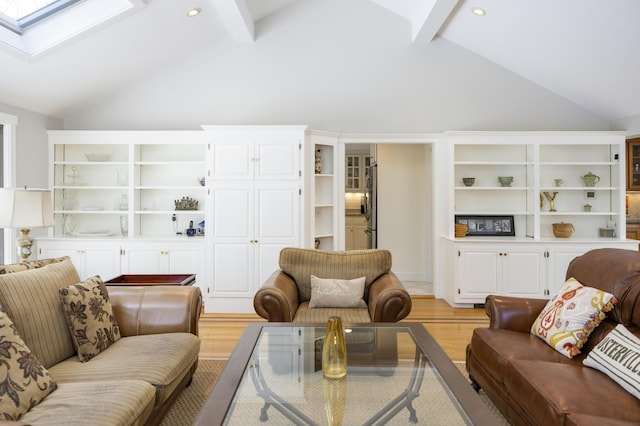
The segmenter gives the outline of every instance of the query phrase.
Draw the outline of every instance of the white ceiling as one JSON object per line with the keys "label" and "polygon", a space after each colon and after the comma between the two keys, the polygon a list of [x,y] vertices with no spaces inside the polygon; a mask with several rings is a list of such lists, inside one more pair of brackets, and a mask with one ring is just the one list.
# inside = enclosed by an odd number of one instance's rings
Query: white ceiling
{"label": "white ceiling", "polygon": [[[608,120],[640,115],[640,85],[636,80],[640,70],[640,1],[636,0],[377,0],[343,0],[348,1],[369,1],[408,21],[412,32],[406,36],[409,43],[430,43],[433,38],[442,37],[487,59],[555,93]],[[17,55],[9,49],[0,49],[0,102],[59,118],[109,95],[123,86],[149,75],[157,69],[187,57],[207,45],[230,37],[237,43],[252,43],[255,38],[254,23],[294,3],[303,3],[321,0],[132,0],[136,8],[32,57]],[[186,18],[186,9],[198,6],[203,11],[197,18]],[[486,9],[486,16],[478,17],[470,12],[474,6]],[[111,0],[86,0],[90,2],[103,2]]]}

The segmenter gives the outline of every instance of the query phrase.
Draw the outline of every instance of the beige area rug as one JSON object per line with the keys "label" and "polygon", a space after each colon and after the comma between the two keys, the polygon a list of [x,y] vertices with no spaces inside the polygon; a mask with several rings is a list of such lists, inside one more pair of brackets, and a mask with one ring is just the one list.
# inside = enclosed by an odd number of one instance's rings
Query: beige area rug
{"label": "beige area rug", "polygon": [[[225,365],[226,361],[222,360],[210,360],[200,359],[197,370],[190,386],[183,390],[162,421],[161,426],[183,426],[193,424],[201,408],[204,404],[218,379]],[[499,422],[505,425],[509,424],[504,418],[498,409],[482,390],[479,395],[483,401],[496,416]],[[463,375],[468,379],[464,363],[456,363],[456,365]]]}

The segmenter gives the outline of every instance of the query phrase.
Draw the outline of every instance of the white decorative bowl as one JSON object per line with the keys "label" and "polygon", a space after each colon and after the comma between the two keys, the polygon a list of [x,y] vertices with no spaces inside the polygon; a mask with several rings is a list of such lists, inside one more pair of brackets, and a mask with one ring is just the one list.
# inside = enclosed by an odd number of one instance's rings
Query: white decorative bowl
{"label": "white decorative bowl", "polygon": [[110,157],[110,154],[102,153],[86,153],[85,155],[88,161],[96,162],[100,162],[109,161]]}

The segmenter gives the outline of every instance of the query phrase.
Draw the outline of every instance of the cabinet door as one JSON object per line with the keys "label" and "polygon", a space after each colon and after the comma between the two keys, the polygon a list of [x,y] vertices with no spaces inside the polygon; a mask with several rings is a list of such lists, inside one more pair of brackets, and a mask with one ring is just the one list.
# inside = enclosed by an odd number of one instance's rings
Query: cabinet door
{"label": "cabinet door", "polygon": [[299,164],[300,142],[296,139],[294,140],[257,140],[255,147],[255,180],[298,180],[300,169]]}
{"label": "cabinet door", "polygon": [[583,254],[592,248],[581,249],[577,247],[573,248],[549,250],[549,271],[547,275],[547,285],[543,295],[548,298],[555,294],[564,284],[566,280],[566,275],[569,264],[573,259]]}
{"label": "cabinet door", "polygon": [[115,277],[121,274],[120,261],[120,249],[119,244],[110,244],[102,242],[92,241],[50,241],[40,240],[38,243],[38,258],[41,259],[65,256],[69,256],[77,270],[81,280],[84,280],[93,276],[98,275],[105,281]]}
{"label": "cabinet door", "polygon": [[486,295],[499,293],[499,251],[495,249],[474,249],[470,248],[459,250],[458,265],[458,280],[456,301],[478,303],[483,303]]}
{"label": "cabinet door", "polygon": [[346,226],[345,229],[345,250],[354,250],[355,248],[355,226]]}
{"label": "cabinet door", "polygon": [[253,140],[233,140],[231,141],[217,141],[212,144],[211,149],[211,157],[212,175],[213,179],[234,180],[249,180],[253,179],[255,160],[253,156]]}
{"label": "cabinet door", "polygon": [[124,249],[124,255],[122,261],[122,268],[125,274],[155,274],[168,273],[166,266],[166,257],[168,252],[159,249],[155,247],[136,247],[134,248],[129,246]]}
{"label": "cabinet door", "polygon": [[545,279],[544,270],[544,252],[542,249],[521,251],[516,249],[508,249],[500,253],[502,265],[501,293],[507,295],[517,297],[542,297],[544,288]]}
{"label": "cabinet door", "polygon": [[640,138],[627,140],[627,188],[631,190],[640,190]]}

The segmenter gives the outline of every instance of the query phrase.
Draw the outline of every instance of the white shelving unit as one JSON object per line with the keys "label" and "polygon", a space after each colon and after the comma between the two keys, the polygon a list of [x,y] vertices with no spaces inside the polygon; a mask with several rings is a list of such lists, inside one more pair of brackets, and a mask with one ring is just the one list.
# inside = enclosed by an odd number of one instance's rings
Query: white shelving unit
{"label": "white shelving unit", "polygon": [[[312,159],[313,167],[308,163],[309,174],[313,173],[312,184],[310,189],[312,193],[309,199],[311,205],[309,210],[314,212],[310,225],[309,235],[313,238],[307,242],[307,246],[325,250],[336,250],[338,245],[337,230],[337,160],[336,156],[338,136],[332,133],[313,131],[307,131],[307,144],[313,149],[314,155]],[[316,157],[320,157],[320,171],[316,170]]]}
{"label": "white shelving unit", "polygon": [[[625,140],[623,135],[613,132],[446,132],[442,142],[447,144],[449,167],[448,203],[439,210],[447,222],[442,235],[444,278],[449,284],[444,297],[454,306],[470,306],[483,302],[488,294],[547,298],[563,284],[568,263],[575,257],[589,250],[602,247],[637,249],[637,241],[625,241]],[[470,236],[458,238],[454,236],[455,216],[513,216],[515,236]],[[576,231],[568,238],[555,238],[552,223],[572,223]],[[587,186],[582,177],[590,173],[599,177],[594,186]],[[499,176],[513,176],[512,186],[500,186]],[[463,178],[476,178],[472,186],[464,185]],[[601,237],[601,229],[608,229],[604,234],[615,232],[615,236]],[[553,198],[554,212],[549,199],[545,194]]]}

